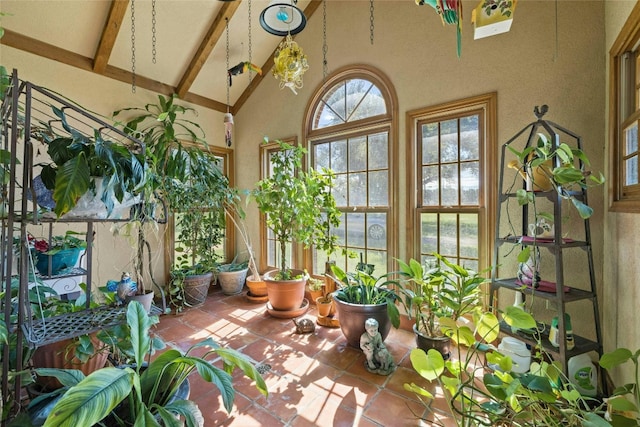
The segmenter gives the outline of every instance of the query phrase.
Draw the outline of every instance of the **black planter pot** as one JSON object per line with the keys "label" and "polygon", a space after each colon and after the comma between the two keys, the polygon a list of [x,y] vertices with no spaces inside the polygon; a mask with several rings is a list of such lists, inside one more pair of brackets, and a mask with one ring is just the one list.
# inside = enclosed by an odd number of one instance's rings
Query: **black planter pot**
{"label": "black planter pot", "polygon": [[450,351],[451,339],[445,336],[443,337],[430,337],[425,335],[418,331],[415,323],[413,326],[413,330],[416,336],[416,343],[417,347],[427,352],[431,349],[434,349],[440,352],[444,359],[447,360],[450,356]]}
{"label": "black planter pot", "polygon": [[356,348],[360,349],[360,337],[365,331],[365,321],[369,318],[373,318],[377,320],[379,324],[379,331],[384,341],[388,335],[392,325],[387,310],[387,303],[373,305],[371,304],[353,304],[341,301],[334,292],[333,299],[336,307],[341,329],[349,345]]}

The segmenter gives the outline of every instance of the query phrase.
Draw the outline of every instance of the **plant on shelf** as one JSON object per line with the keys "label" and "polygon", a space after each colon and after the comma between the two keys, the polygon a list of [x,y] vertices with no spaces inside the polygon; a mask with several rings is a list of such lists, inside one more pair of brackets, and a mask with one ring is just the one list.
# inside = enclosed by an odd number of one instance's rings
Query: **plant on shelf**
{"label": "plant on shelf", "polygon": [[[52,196],[55,203],[54,211],[59,218],[75,207],[83,195],[89,191],[106,206],[106,215],[111,215],[117,203],[130,202],[140,193],[147,183],[146,165],[141,147],[128,140],[128,145],[121,142],[109,140],[97,129],[92,136],[88,136],[70,126],[64,110],[53,107],[53,112],[68,135],[60,135],[48,123],[32,131],[33,137],[46,145],[51,162],[43,165],[40,176],[45,187],[53,192]],[[92,198],[88,198],[82,209],[102,208]]]}
{"label": "plant on shelf", "polygon": [[335,239],[326,240],[326,231],[329,226],[337,227],[340,223],[340,213],[331,192],[333,185],[333,173],[325,168],[319,171],[311,168],[307,171],[302,170],[306,149],[299,145],[294,145],[281,141],[276,141],[279,148],[271,157],[271,175],[259,181],[252,194],[260,210],[266,217],[266,225],[274,234],[274,238],[279,244],[280,266],[276,276],[280,279],[291,279],[293,275],[288,265],[287,246],[294,242],[300,243],[306,247],[321,241],[327,242],[325,250],[335,246]]}
{"label": "plant on shelf", "polygon": [[82,251],[86,249],[87,245],[87,241],[75,236],[85,236],[85,233],[76,232],[69,230],[63,235],[52,236],[50,240],[46,239],[38,239],[29,234],[28,239],[30,251],[35,258],[36,266],[39,272],[43,275],[55,275],[68,269],[74,267]]}
{"label": "plant on shelf", "polygon": [[400,324],[400,312],[397,303],[405,304],[402,298],[401,284],[397,281],[388,279],[389,274],[376,277],[364,271],[357,270],[353,272],[346,273],[338,266],[332,265],[333,278],[339,287],[331,296],[335,302],[342,332],[351,346],[359,348],[360,337],[365,331],[365,320],[371,316],[379,322],[379,330],[384,341],[390,330],[391,326],[398,328]]}
{"label": "plant on shelf", "polygon": [[448,357],[449,347],[449,338],[442,332],[441,325],[452,325],[465,315],[471,314],[481,308],[481,285],[488,281],[481,274],[450,261],[439,253],[433,253],[437,264],[432,268],[425,270],[419,262],[412,258],[408,264],[398,259],[402,280],[406,282],[402,289],[408,299],[408,304],[415,318],[414,330],[418,346],[426,351],[431,348],[438,348],[444,357]]}
{"label": "plant on shelf", "polygon": [[[584,189],[590,186],[603,184],[605,180],[601,172],[595,175],[589,171],[585,171],[584,167],[590,165],[590,161],[582,150],[576,147],[572,147],[565,143],[555,143],[546,135],[538,132],[536,143],[519,152],[509,144],[508,149],[517,156],[518,160],[513,160],[507,165],[511,168],[516,169],[522,177],[532,183],[532,190],[541,190],[546,191],[555,190],[559,196],[571,201],[583,219],[589,218],[593,213],[593,209],[575,195],[575,191]],[[521,189],[517,191],[518,201],[521,205],[533,202],[534,196],[532,191]]]}
{"label": "plant on shelf", "polygon": [[[222,347],[210,338],[193,346],[184,353],[176,349],[168,349],[150,361],[151,337],[151,327],[157,320],[152,320],[138,302],[128,305],[126,315],[132,346],[133,364],[123,368],[109,367],[101,369],[86,377],[77,371],[61,370],[47,370],[47,374],[53,374],[63,382],[66,388],[46,419],[45,426],[75,425],[89,426],[99,423],[115,426],[152,425],[181,425],[176,417],[183,417],[185,426],[203,426],[204,420],[200,408],[187,397],[175,398],[188,377],[197,373],[203,380],[216,386],[220,392],[226,411],[231,411],[235,395],[232,373],[238,367],[246,376],[255,381],[256,388],[264,395],[268,394],[266,385],[260,374],[248,358],[235,350]],[[222,369],[211,363],[218,358],[224,363]]]}

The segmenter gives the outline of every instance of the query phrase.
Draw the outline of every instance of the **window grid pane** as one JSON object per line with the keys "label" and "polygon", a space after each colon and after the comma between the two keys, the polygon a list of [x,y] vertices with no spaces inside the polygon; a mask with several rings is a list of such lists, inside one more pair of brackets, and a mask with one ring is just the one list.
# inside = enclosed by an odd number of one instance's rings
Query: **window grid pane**
{"label": "window grid pane", "polygon": [[420,259],[426,262],[431,259],[434,252],[440,253],[452,261],[475,267],[479,264],[479,233],[480,222],[479,209],[481,204],[480,195],[480,183],[482,165],[480,157],[482,151],[481,114],[463,113],[456,117],[443,120],[427,120],[418,123],[418,146],[415,150],[418,154],[418,185],[420,189],[418,203],[420,239]]}

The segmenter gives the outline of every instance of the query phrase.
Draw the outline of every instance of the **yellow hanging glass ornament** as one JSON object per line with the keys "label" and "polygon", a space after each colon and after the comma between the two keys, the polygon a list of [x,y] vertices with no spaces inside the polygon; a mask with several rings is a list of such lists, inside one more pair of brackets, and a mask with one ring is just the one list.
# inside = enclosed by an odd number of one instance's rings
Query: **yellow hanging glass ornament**
{"label": "yellow hanging glass ornament", "polygon": [[276,51],[274,57],[274,62],[273,75],[280,80],[279,85],[281,89],[288,87],[297,95],[297,89],[301,89],[303,85],[302,77],[308,68],[307,58],[297,43],[293,41],[290,34],[287,34],[285,40],[281,42]]}

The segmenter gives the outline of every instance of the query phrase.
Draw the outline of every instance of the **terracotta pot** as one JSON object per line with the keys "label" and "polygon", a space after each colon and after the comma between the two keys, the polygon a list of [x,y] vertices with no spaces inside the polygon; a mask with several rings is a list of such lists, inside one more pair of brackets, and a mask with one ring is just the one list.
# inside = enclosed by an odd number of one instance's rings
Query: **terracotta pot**
{"label": "terracotta pot", "polygon": [[267,290],[265,281],[260,278],[260,280],[253,280],[249,277],[247,277],[246,282],[250,295],[254,297],[258,297],[267,296]]}
{"label": "terracotta pot", "polygon": [[331,298],[327,298],[323,296],[321,296],[315,299],[316,303],[318,312],[318,315],[324,317],[328,317],[331,313],[332,309],[333,301]]}
{"label": "terracotta pot", "polygon": [[204,274],[198,275],[186,276],[183,282],[185,302],[187,305],[192,307],[201,305],[205,302],[213,273],[209,272]]}
{"label": "terracotta pot", "polygon": [[[264,274],[264,279],[266,283],[268,299],[271,306],[274,310],[281,311],[291,311],[299,309],[302,305],[305,293],[306,278],[291,280],[276,280],[272,277],[277,273],[277,269]],[[299,270],[292,270],[294,276],[304,274]]]}
{"label": "terracotta pot", "polygon": [[451,339],[445,336],[441,337],[429,337],[418,331],[417,327],[414,323],[413,330],[416,336],[416,346],[426,352],[430,349],[434,349],[440,352],[444,359],[447,360],[450,356],[450,351]]}
{"label": "terracotta pot", "polygon": [[311,302],[315,302],[318,298],[323,296],[323,292],[322,289],[318,290],[314,290],[306,289],[305,293],[305,297]]}
{"label": "terracotta pot", "polygon": [[341,301],[334,292],[333,297],[341,329],[349,345],[356,348],[360,349],[360,337],[365,331],[365,321],[369,318],[373,318],[377,320],[379,324],[379,331],[384,341],[388,335],[392,325],[387,310],[387,303],[379,304],[353,304]]}
{"label": "terracotta pot", "polygon": [[[48,344],[37,348],[34,352],[31,360],[34,368],[80,369],[86,376],[99,369],[105,366],[109,352],[102,350],[97,352],[83,364],[75,355],[75,342],[73,338],[69,338],[63,340]],[[36,383],[46,390],[53,390],[62,387],[62,384],[54,377],[36,376]],[[99,349],[106,344],[98,340],[95,333],[90,336],[95,349]]]}
{"label": "terracotta pot", "polygon": [[248,268],[236,271],[222,271],[218,272],[218,281],[221,287],[222,291],[225,295],[236,295],[242,292],[246,278],[248,270]]}

